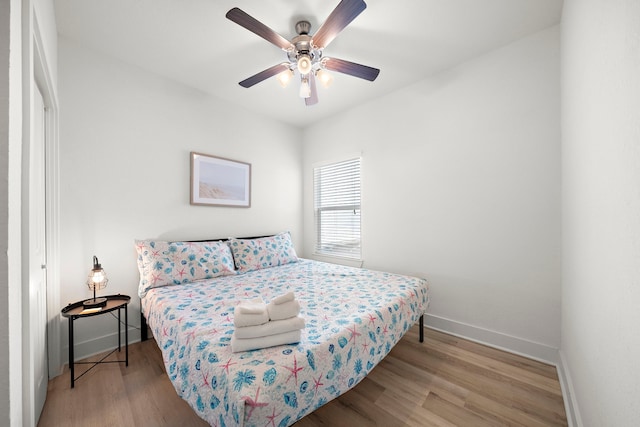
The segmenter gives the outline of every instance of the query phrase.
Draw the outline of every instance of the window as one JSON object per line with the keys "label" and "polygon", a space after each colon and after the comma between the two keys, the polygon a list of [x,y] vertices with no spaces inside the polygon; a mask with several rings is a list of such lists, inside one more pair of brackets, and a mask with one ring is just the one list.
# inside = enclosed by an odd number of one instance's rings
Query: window
{"label": "window", "polygon": [[315,254],[361,259],[361,178],[360,174],[361,158],[355,158],[314,168],[314,198],[316,237]]}

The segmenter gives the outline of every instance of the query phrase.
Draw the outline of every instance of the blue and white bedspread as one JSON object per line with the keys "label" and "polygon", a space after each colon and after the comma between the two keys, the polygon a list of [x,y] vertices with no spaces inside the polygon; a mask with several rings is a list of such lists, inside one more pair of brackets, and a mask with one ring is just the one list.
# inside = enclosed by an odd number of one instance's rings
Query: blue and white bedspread
{"label": "blue and white bedspread", "polygon": [[[178,394],[189,403],[198,415],[214,426],[288,426],[356,385],[364,378],[426,311],[429,302],[427,281],[418,278],[306,260],[291,264],[181,285],[154,288],[142,299],[142,307],[157,343],[162,352],[166,370]],[[301,315],[306,321],[301,343],[239,353],[231,353],[230,340],[234,330],[233,309],[240,301],[261,296],[266,302],[292,289],[301,305]]]}

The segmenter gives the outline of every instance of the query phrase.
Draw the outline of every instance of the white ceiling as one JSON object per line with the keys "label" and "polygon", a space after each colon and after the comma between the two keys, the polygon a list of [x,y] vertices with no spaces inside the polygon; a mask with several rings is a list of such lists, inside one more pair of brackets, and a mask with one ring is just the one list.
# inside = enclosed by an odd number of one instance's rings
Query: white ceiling
{"label": "white ceiling", "polygon": [[306,108],[294,84],[283,90],[273,77],[247,89],[238,86],[239,81],[285,60],[286,53],[224,17],[231,7],[238,7],[288,39],[295,36],[294,23],[303,18],[311,22],[313,34],[340,0],[54,0],[59,33],[83,45],[267,116],[301,127],[381,96],[491,50],[560,22],[563,0],[366,0],[367,8],[325,49],[324,56],[336,57],[381,69],[379,77],[373,82],[335,73],[331,88],[318,87],[319,104]]}

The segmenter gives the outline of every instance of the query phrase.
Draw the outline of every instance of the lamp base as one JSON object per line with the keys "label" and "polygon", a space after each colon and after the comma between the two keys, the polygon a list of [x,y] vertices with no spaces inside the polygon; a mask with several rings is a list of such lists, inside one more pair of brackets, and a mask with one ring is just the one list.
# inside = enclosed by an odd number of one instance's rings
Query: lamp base
{"label": "lamp base", "polygon": [[102,307],[106,306],[107,300],[107,298],[102,297],[100,298],[94,298],[83,301],[83,307],[86,308],[91,308]]}

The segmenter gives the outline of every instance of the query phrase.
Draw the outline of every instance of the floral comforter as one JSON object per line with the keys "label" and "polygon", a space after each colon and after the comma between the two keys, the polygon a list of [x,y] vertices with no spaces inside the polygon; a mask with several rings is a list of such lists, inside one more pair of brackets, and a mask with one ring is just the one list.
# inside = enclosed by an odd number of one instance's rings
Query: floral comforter
{"label": "floral comforter", "polygon": [[[364,378],[426,311],[429,302],[427,281],[419,278],[300,259],[292,264],[180,285],[154,288],[142,299],[142,308],[162,354],[167,373],[179,395],[188,402],[200,417],[215,426],[287,426],[353,387]],[[301,315],[306,321],[301,343],[232,354],[229,343],[234,330],[232,309],[242,300],[260,296],[267,301],[292,289],[301,305]]]}

